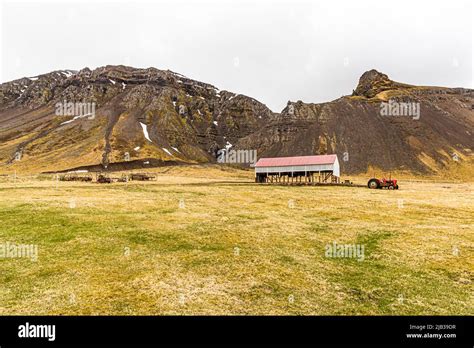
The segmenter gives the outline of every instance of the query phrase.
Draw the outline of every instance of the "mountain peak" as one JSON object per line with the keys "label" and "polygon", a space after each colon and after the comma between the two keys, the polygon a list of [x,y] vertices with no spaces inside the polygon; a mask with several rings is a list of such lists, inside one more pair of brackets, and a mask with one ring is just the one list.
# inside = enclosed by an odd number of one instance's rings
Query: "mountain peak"
{"label": "mountain peak", "polygon": [[382,73],[374,69],[372,69],[362,74],[359,80],[357,87],[354,91],[353,95],[358,96],[363,96],[369,98],[375,97],[379,93],[385,90],[390,89],[397,87],[397,83],[389,79],[388,75]]}
{"label": "mountain peak", "polygon": [[379,78],[388,79],[389,81],[388,75],[385,74],[380,72],[375,69],[372,69],[365,72],[361,75],[360,79],[375,79]]}

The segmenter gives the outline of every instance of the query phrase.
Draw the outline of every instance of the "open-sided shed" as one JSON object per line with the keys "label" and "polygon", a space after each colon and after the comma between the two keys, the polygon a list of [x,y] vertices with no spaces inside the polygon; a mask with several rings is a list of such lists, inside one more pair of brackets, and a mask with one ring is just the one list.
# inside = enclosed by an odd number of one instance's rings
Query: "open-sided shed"
{"label": "open-sided shed", "polygon": [[338,158],[336,154],[328,155],[301,156],[291,157],[260,158],[255,165],[256,182],[260,183],[271,182],[279,182],[288,183],[299,182],[314,183],[318,182],[323,183],[338,183],[340,180],[340,168]]}

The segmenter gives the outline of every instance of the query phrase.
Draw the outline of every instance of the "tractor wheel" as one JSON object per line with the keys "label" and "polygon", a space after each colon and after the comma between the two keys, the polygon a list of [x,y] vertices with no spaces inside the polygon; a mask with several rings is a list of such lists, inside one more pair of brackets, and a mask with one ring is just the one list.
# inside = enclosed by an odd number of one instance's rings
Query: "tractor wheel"
{"label": "tractor wheel", "polygon": [[390,190],[393,190],[395,188],[393,187],[395,186],[392,185],[388,186],[389,191]]}
{"label": "tractor wheel", "polygon": [[396,185],[395,188],[397,190],[400,188],[398,187],[400,186]]}
{"label": "tractor wheel", "polygon": [[368,181],[368,188],[371,189],[376,189],[380,188],[380,185],[379,180],[378,180],[374,178]]}

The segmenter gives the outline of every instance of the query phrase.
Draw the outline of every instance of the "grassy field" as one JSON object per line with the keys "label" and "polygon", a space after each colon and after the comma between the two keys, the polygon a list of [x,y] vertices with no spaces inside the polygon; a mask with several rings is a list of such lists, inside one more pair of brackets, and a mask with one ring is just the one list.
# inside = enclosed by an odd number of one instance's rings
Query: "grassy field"
{"label": "grassy field", "polygon": [[[55,182],[51,176],[0,178],[0,243],[33,244],[38,246],[38,259],[0,257],[0,314],[98,314],[123,315],[192,314],[361,315],[474,314],[474,183],[422,183],[402,180],[398,191],[375,190],[345,187],[291,187],[254,185],[251,173],[227,168],[179,167],[160,169],[157,181],[107,184]],[[325,257],[326,245],[334,243],[364,245],[364,259]]]}

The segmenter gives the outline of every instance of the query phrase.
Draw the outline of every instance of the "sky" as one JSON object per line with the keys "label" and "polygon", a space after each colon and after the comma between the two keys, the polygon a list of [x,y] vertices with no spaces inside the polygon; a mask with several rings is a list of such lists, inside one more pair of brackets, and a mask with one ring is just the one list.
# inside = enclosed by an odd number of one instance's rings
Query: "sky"
{"label": "sky", "polygon": [[386,74],[393,80],[411,84],[474,88],[473,63],[474,8],[471,0],[418,0],[390,2],[386,1],[322,0],[205,0],[109,1],[36,1],[0,0],[0,82],[65,69],[79,70],[85,67],[94,68],[107,65],[125,65],[142,68],[153,67],[172,70],[194,79],[212,84],[219,88],[250,96],[264,103],[275,112],[281,111],[289,101],[326,102],[351,93],[363,72],[374,68]]}

